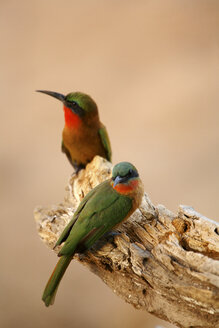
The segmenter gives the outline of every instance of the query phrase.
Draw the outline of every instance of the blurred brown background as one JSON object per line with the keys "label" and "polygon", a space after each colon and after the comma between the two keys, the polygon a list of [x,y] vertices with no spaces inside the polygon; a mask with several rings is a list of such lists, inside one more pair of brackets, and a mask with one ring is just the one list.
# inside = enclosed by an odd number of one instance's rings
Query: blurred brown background
{"label": "blurred brown background", "polygon": [[217,221],[219,209],[218,195],[219,183],[219,131],[218,126],[219,110],[219,2],[208,0],[125,1],[69,0],[64,1],[52,0],[22,1],[0,0],[1,73],[0,78],[1,102],[1,158],[0,163],[1,195],[1,233],[0,306],[0,327],[76,327],[100,328],[104,327],[151,328],[159,325],[168,328],[173,326],[141,311],[137,311],[114,295],[97,277],[75,262],[71,264],[60,287],[55,305],[47,309],[41,301],[42,291],[57,258],[38,238],[33,217],[33,210],[36,205],[55,204],[63,200],[64,189],[72,169],[60,150],[63,115],[61,104],[49,97],[35,93],[34,89],[45,89],[66,93],[80,90],[92,95],[98,104],[101,119],[108,128],[113,150],[113,163],[128,159],[139,168],[147,192],[154,203],[162,203],[175,212],[179,204],[192,205],[196,210]]}

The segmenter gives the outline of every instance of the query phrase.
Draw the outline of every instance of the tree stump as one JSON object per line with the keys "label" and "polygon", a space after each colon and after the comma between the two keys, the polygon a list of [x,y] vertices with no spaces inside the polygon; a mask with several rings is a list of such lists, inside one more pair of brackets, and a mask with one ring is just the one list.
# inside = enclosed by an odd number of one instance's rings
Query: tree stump
{"label": "tree stump", "polygon": [[[160,318],[168,321],[179,327],[188,328],[219,328],[219,224],[199,214],[191,207],[181,205],[176,215],[161,205],[154,206],[147,195],[145,194],[140,208],[114,232],[103,237],[88,251],[83,254],[75,254],[74,259],[79,261],[102,279],[116,294],[135,307],[149,312]],[[93,188],[101,182],[110,177],[112,164],[97,156],[87,165],[86,169],[71,177],[67,187],[67,192],[63,203],[46,208],[40,207],[36,208],[34,213],[39,235],[45,244],[52,248],[64,228],[70,220],[82,198]],[[59,246],[55,251],[59,252]]]}

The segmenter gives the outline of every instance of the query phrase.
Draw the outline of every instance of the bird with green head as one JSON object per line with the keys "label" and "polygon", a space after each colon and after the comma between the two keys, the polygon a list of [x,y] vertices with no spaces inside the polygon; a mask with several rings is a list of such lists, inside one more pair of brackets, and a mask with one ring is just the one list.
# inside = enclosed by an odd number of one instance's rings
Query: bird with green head
{"label": "bird with green head", "polygon": [[84,167],[97,155],[105,158],[110,161],[112,153],[108,134],[104,125],[100,122],[97,105],[89,95],[81,92],[72,92],[66,95],[51,91],[41,90],[37,90],[37,91],[53,97],[57,99],[63,103],[63,107],[65,119],[65,124],[62,135],[62,150],[66,155],[71,164],[77,172]]}
{"label": "bird with green head", "polygon": [[142,183],[137,170],[134,165],[128,162],[122,162],[114,166],[112,173],[112,178],[105,181],[97,186],[88,193],[83,199],[75,212],[73,217],[64,230],[57,241],[54,248],[64,243],[58,255],[61,257],[56,266],[45,288],[42,298],[46,306],[53,304],[56,292],[60,282],[67,268],[76,252],[84,252],[92,246],[100,238],[106,233],[115,228],[130,216],[140,205],[144,191]]}

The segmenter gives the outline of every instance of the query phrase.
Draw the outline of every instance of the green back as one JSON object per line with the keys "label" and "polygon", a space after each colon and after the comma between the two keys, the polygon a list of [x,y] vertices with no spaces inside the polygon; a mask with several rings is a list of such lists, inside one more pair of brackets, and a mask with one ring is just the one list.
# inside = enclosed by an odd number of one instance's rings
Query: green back
{"label": "green back", "polygon": [[[78,218],[80,213],[87,202],[97,190],[102,185],[100,184],[93,189],[83,198],[74,214],[72,219],[71,220],[65,228],[61,234],[54,247],[54,248],[59,245],[67,239],[71,230],[71,229],[75,222]],[[105,180],[104,184],[106,182]]]}
{"label": "green back", "polygon": [[121,195],[112,188],[108,180],[99,185],[86,195],[86,197],[81,202],[72,219],[61,235],[57,243],[58,246],[61,242],[66,241],[58,256],[65,255],[73,255],[76,249],[79,245],[86,249],[92,246],[101,236],[123,220],[128,214],[132,207],[132,199],[126,196]]}

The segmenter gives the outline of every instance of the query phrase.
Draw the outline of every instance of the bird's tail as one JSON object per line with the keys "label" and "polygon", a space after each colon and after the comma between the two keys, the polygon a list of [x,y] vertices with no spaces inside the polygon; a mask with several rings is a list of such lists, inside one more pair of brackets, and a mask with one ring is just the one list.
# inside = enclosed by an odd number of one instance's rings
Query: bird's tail
{"label": "bird's tail", "polygon": [[62,256],[55,267],[51,276],[48,281],[43,293],[42,299],[47,307],[50,305],[52,305],[54,302],[56,293],[60,282],[66,270],[72,259],[72,256]]}

